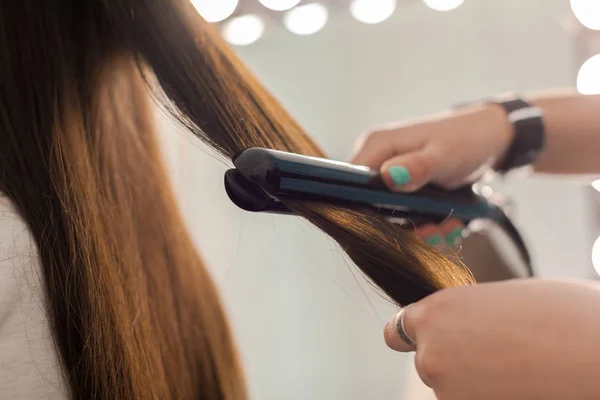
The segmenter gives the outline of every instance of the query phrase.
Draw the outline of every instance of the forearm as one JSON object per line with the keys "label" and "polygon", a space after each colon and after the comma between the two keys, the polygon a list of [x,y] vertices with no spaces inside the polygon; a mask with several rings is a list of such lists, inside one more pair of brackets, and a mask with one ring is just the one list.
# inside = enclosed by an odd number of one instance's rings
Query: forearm
{"label": "forearm", "polygon": [[539,107],[543,110],[546,135],[545,147],[535,164],[535,171],[543,173],[571,174],[600,173],[600,95],[584,96],[572,90],[558,92],[550,92],[528,96],[527,100],[532,104]]}

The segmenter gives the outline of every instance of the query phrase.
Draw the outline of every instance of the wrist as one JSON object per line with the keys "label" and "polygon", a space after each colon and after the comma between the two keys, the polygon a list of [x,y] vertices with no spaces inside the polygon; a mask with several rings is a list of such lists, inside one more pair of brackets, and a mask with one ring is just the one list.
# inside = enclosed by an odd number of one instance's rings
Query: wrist
{"label": "wrist", "polygon": [[514,138],[515,133],[513,124],[509,120],[503,107],[495,103],[487,103],[482,108],[482,114],[481,118],[485,120],[490,126],[492,132],[490,140],[494,141],[492,167],[494,170],[498,170],[504,161],[507,153]]}
{"label": "wrist", "polygon": [[499,159],[496,169],[500,172],[505,173],[517,169],[521,170],[526,168],[530,170],[533,164],[544,147],[545,141],[545,130],[543,118],[543,110],[517,97],[512,99],[494,102],[504,110],[507,121],[512,127],[512,136],[509,147]]}
{"label": "wrist", "polygon": [[[488,160],[488,165],[493,166],[496,171],[503,173],[517,169],[521,170],[526,168],[529,170],[543,149],[545,141],[545,132],[542,108],[534,106],[520,98],[513,96],[509,98],[500,98],[478,102],[478,111],[484,120],[479,120],[481,131],[485,136]],[[467,111],[474,113],[472,105]],[[466,109],[465,104],[459,108]]]}

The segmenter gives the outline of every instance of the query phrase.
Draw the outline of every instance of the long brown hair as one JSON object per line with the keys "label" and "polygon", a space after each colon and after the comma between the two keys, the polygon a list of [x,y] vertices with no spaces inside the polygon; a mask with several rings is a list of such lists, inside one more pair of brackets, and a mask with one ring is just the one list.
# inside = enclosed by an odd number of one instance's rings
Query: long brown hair
{"label": "long brown hair", "polygon": [[[227,323],[213,285],[194,248],[178,212],[159,156],[147,96],[148,87],[188,129],[229,159],[247,147],[265,147],[324,157],[320,149],[246,70],[186,0],[23,0],[0,5],[0,175],[0,189],[15,203],[32,232],[39,249],[49,320],[72,398],[102,398],[135,399],[245,399],[245,388]],[[317,203],[289,202],[289,206],[334,238],[364,273],[398,304],[411,303],[443,287],[472,283],[469,272],[377,216]]]}

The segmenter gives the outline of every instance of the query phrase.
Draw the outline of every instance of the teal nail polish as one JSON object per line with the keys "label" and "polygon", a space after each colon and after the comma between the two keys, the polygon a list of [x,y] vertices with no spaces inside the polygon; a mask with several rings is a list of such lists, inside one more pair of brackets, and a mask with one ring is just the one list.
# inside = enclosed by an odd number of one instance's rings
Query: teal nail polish
{"label": "teal nail polish", "polygon": [[394,166],[389,168],[389,172],[392,179],[395,185],[398,186],[404,185],[410,181],[410,174],[408,170],[404,167],[400,166]]}
{"label": "teal nail polish", "polygon": [[463,229],[462,227],[458,228],[457,228],[451,232],[447,235],[446,240],[449,245],[455,245],[455,244],[457,240],[458,239],[462,237]]}
{"label": "teal nail polish", "polygon": [[426,239],[426,243],[433,246],[440,244],[442,241],[442,237],[439,235],[434,235],[432,236],[431,236]]}

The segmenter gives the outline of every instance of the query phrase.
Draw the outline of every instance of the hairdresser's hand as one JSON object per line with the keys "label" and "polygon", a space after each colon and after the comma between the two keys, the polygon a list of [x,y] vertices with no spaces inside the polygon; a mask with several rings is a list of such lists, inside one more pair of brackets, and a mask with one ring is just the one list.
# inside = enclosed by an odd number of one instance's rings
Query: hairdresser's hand
{"label": "hairdresser's hand", "polygon": [[455,219],[449,219],[438,225],[429,224],[417,227],[415,231],[416,236],[423,240],[430,245],[434,246],[441,250],[449,249],[452,250],[461,244],[463,239],[467,236],[468,232],[460,221]]}
{"label": "hairdresser's hand", "polygon": [[[597,283],[524,280],[443,290],[407,308],[404,317],[405,330],[416,343],[416,368],[422,380],[434,390],[439,400],[583,400],[600,398],[600,380],[597,375],[600,365],[600,292]],[[393,317],[385,328],[385,341],[391,348],[400,351],[415,351],[398,336]]]}
{"label": "hairdresser's hand", "polygon": [[497,105],[486,105],[466,109],[456,112],[449,112],[421,119],[408,121],[371,132],[359,141],[356,152],[349,162],[381,170],[384,181],[389,187],[401,191],[413,191],[430,182],[448,188],[455,188],[474,180],[489,167],[499,160],[509,145],[512,133],[511,126],[502,108]]}

